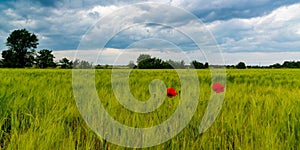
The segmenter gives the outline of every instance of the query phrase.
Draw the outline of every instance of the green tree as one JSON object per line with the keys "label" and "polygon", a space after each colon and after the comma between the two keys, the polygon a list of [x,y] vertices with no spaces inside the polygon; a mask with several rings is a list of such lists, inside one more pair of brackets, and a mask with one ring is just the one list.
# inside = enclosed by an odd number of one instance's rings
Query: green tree
{"label": "green tree", "polygon": [[73,62],[67,59],[67,58],[63,58],[60,60],[59,61],[60,64],[58,65],[60,65],[62,69],[71,69],[73,65]]}
{"label": "green tree", "polygon": [[152,57],[154,58],[146,59],[145,59],[140,62],[139,63],[137,67],[137,68],[142,69],[172,69],[173,67],[168,63],[158,58]]}
{"label": "green tree", "polygon": [[207,61],[204,65],[204,68],[209,68],[209,65]]}
{"label": "green tree", "polygon": [[127,66],[132,69],[138,67],[133,63],[135,62],[131,60],[130,62],[129,60],[129,64]]}
{"label": "green tree", "polygon": [[170,59],[166,61],[165,62],[169,64],[169,67],[167,65],[166,68],[170,68],[170,69],[173,68],[178,68],[176,69],[181,68],[181,69],[185,68],[185,64],[183,60],[179,61],[174,61]]}
{"label": "green tree", "polygon": [[278,63],[271,65],[268,67],[273,68],[282,68],[282,66]]}
{"label": "green tree", "polygon": [[19,30],[15,30],[11,33],[7,39],[6,45],[9,49],[7,51],[3,51],[2,54],[3,60],[3,64],[5,64],[5,67],[16,67],[20,68],[27,67],[31,67],[34,63],[35,47],[36,49],[38,44],[38,39],[36,35],[27,31],[26,29],[21,29]]}
{"label": "green tree", "polygon": [[36,60],[37,66],[41,68],[54,67],[55,67],[54,58],[55,58],[54,55],[53,55],[51,50],[43,49],[44,50],[40,50],[38,53]]}
{"label": "green tree", "polygon": [[299,62],[291,61],[286,61],[281,65],[285,68],[299,68],[300,67],[300,63]]}
{"label": "green tree", "polygon": [[88,69],[92,68],[93,67],[92,63],[88,62],[88,61],[76,59],[73,63],[73,68]]}
{"label": "green tree", "polygon": [[14,63],[15,58],[14,58],[15,56],[13,52],[13,51],[10,50],[6,50],[2,52],[2,56],[3,58],[2,63],[4,68],[5,67],[11,68],[16,67],[15,62]]}
{"label": "green tree", "polygon": [[205,67],[206,66],[202,63],[195,60],[194,59],[191,63],[191,67],[192,66],[196,69],[204,69]]}
{"label": "green tree", "polygon": [[151,59],[151,55],[147,54],[140,54],[140,55],[137,59],[137,64],[138,64],[142,61],[144,60]]}
{"label": "green tree", "polygon": [[185,68],[185,64],[184,60],[181,60],[180,64],[180,68],[183,69]]}
{"label": "green tree", "polygon": [[104,67],[99,64],[95,66],[95,69],[103,69]]}
{"label": "green tree", "polygon": [[236,66],[237,69],[246,69],[246,64],[243,62],[239,62]]}

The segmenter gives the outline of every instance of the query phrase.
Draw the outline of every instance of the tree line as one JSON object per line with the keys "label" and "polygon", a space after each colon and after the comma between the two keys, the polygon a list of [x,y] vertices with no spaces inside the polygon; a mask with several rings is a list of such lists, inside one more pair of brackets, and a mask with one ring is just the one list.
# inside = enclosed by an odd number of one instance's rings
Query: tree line
{"label": "tree line", "polygon": [[269,66],[271,67],[269,68],[300,68],[300,61],[286,61],[282,64],[277,63]]}
{"label": "tree line", "polygon": [[288,68],[300,68],[300,61],[285,61],[281,64],[279,63],[271,64],[273,65],[263,66],[257,66],[259,65],[252,66],[250,65],[246,66],[246,64],[242,62],[238,63],[240,64],[234,65],[228,65],[225,67],[231,69],[229,68],[245,69],[247,68],[252,69],[250,68],[256,69],[254,68],[263,69],[269,69],[267,68],[271,69],[274,68],[272,69]]}
{"label": "tree line", "polygon": [[[198,61],[194,60],[189,64],[186,65],[183,60],[181,61],[175,61],[171,60],[163,61],[162,59],[154,57],[150,57],[152,56],[148,54],[141,54],[137,59],[137,65],[135,65],[133,61],[130,61],[128,65],[129,68],[146,69],[169,69],[174,68],[179,69],[190,68],[201,69],[205,69],[209,68],[209,66],[208,62],[202,63]],[[261,68],[300,68],[300,61],[286,61],[282,64],[277,63],[267,66],[254,66],[248,65],[248,66],[243,62],[239,62],[238,64],[234,65],[219,66],[215,65],[214,67],[225,67],[228,69],[232,69]]]}
{"label": "tree line", "polygon": [[[23,68],[27,67],[46,68],[61,68],[65,69],[78,68],[86,68],[105,69],[109,69],[113,67],[109,65],[99,65],[93,66],[93,64],[87,61],[77,59],[71,62],[68,58],[63,58],[57,62],[53,62],[55,57],[52,53],[52,51],[47,49],[43,49],[38,51],[35,50],[39,44],[37,36],[33,33],[28,32],[26,29],[19,29],[12,32],[7,39],[6,45],[9,49],[2,51],[2,59],[0,59],[0,67],[9,68]],[[206,62],[204,63],[194,60],[189,64],[185,64],[183,60],[179,61],[167,60],[163,60],[159,58],[150,56],[149,54],[140,54],[135,65],[134,61],[130,61],[126,67],[136,69],[173,69],[171,68],[181,69],[188,68],[205,69],[209,68],[209,64]],[[246,66],[245,62],[240,62],[236,65],[232,65],[222,66],[221,67],[242,69],[251,68],[300,68],[300,61],[286,61],[282,64],[277,63],[272,65],[266,66]],[[217,65],[213,67],[218,67]]]}
{"label": "tree line", "polygon": [[191,65],[186,65],[184,61],[183,60],[179,61],[175,61],[170,59],[168,60],[163,60],[159,58],[155,57],[151,57],[151,55],[147,54],[140,54],[140,55],[137,59],[137,65],[135,65],[133,61],[130,61],[128,65],[129,68],[146,69],[174,69],[172,68],[179,69],[183,69],[192,67],[198,69],[205,69],[209,67],[208,63],[207,62],[205,63],[204,64],[195,60],[194,60],[189,64]]}

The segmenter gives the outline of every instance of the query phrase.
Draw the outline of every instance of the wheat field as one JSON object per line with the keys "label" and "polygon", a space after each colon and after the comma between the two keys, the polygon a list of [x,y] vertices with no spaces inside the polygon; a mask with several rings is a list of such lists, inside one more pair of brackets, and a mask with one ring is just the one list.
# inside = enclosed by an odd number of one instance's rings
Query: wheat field
{"label": "wheat field", "polygon": [[[300,75],[300,69],[247,69],[243,70],[227,69],[227,78],[225,98],[221,111],[213,124],[206,132],[199,134],[198,128],[200,124],[211,93],[211,78],[209,69],[197,70],[200,84],[200,96],[196,112],[188,125],[178,135],[164,143],[144,149],[300,149]],[[0,124],[1,128],[0,135],[0,149],[125,149],[125,148],[109,142],[98,136],[91,130],[81,116],[75,103],[72,87],[72,70],[54,69],[0,69],[0,76]],[[141,114],[126,110],[118,103],[111,86],[111,70],[96,70],[95,79],[97,92],[102,103],[111,116],[121,123],[133,127],[149,127],[161,123],[173,114],[179,102],[179,96],[172,98],[166,98],[164,102],[158,109],[151,113]],[[147,100],[150,96],[148,88],[151,81],[155,79],[160,79],[169,87],[180,89],[180,82],[175,70],[133,70],[130,75],[130,86],[132,95],[142,101]]]}

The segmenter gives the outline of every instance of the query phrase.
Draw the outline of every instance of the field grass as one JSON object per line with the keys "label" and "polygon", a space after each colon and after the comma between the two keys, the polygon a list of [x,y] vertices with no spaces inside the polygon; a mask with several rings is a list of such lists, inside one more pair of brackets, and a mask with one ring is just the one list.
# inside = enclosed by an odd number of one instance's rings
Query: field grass
{"label": "field grass", "polygon": [[[300,149],[300,69],[251,69],[241,70],[227,69],[227,78],[226,95],[221,111],[213,125],[204,134],[199,134],[198,128],[207,105],[211,90],[210,70],[198,70],[200,85],[200,98],[196,112],[188,126],[172,139],[159,145],[145,149]],[[110,143],[100,138],[89,128],[79,114],[73,94],[72,85],[72,70],[49,70],[27,69],[0,69],[0,128],[0,149],[123,149],[125,148]],[[149,127],[160,123],[168,118],[175,110],[179,102],[179,96],[171,99],[167,98],[163,104],[155,112],[147,114],[137,114],[123,108],[116,100],[112,91],[110,80],[111,70],[96,70],[96,88],[102,103],[111,116],[123,124],[135,127]],[[148,86],[153,79],[160,79],[164,81],[167,87],[171,86],[180,89],[179,79],[174,70],[134,70],[130,76],[130,85],[132,93],[138,100],[147,100],[150,96]]]}

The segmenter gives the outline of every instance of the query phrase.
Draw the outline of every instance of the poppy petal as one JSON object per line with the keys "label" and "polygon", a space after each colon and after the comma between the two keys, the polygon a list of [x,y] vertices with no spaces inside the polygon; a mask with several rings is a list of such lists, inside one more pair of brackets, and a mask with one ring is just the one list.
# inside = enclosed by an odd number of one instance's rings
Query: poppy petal
{"label": "poppy petal", "polygon": [[178,94],[175,89],[171,87],[172,88],[168,88],[167,91],[167,95],[170,99],[171,98],[177,95]]}
{"label": "poppy petal", "polygon": [[222,84],[217,82],[213,84],[212,89],[214,91],[217,93],[225,92],[224,91],[225,86]]}

